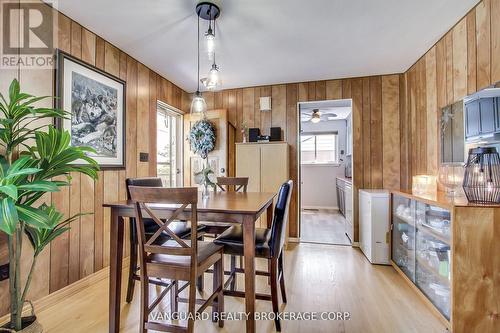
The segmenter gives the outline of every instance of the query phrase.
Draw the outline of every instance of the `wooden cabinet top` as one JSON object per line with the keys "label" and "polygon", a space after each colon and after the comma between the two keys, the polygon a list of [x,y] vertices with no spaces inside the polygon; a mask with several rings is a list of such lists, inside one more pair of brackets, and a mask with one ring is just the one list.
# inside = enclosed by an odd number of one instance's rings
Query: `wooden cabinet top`
{"label": "wooden cabinet top", "polygon": [[482,204],[470,203],[465,196],[463,196],[452,198],[446,195],[446,193],[442,191],[438,191],[437,193],[420,195],[413,194],[411,191],[406,191],[392,190],[391,193],[412,199],[418,201],[437,206],[442,208],[451,210],[455,207],[471,207],[494,208],[500,208],[500,204]]}
{"label": "wooden cabinet top", "polygon": [[285,144],[287,145],[288,143],[284,141],[272,141],[270,142],[248,142],[244,143],[240,142],[241,143],[236,143],[236,145],[261,145],[278,144]]}

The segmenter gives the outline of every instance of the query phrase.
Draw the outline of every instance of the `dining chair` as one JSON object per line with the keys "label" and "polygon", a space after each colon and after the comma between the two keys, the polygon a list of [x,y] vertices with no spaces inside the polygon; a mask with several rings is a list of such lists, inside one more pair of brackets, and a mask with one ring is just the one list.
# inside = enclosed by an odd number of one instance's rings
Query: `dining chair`
{"label": "dining chair", "polygon": [[[258,258],[266,258],[269,263],[269,271],[256,271],[256,275],[261,275],[270,277],[271,291],[271,295],[257,294],[257,299],[272,300],[273,313],[279,314],[278,295],[278,281],[280,286],[283,303],[287,302],[285,286],[283,261],[284,251],[283,251],[286,235],[291,194],[293,189],[293,181],[289,180],[280,187],[276,201],[271,229],[257,228],[255,234],[255,256]],[[215,243],[224,247],[224,253],[240,257],[244,255],[243,238],[243,229],[241,225],[234,225],[225,231],[213,241]],[[244,268],[237,268],[234,275],[232,275],[224,285],[225,289],[236,277],[236,273],[244,273]],[[244,297],[244,292],[228,290],[226,294],[231,296]],[[276,316],[275,323],[277,332],[282,330],[278,316]]]}
{"label": "dining chair", "polygon": [[[133,299],[135,285],[135,281],[139,281],[139,274],[138,276],[139,267],[137,263],[138,259],[138,255],[137,251],[138,247],[138,239],[135,218],[130,218],[130,261],[127,288],[126,302],[130,303]],[[142,178],[130,178],[126,179],[127,199],[131,199],[128,187],[131,186],[158,187],[164,186],[160,177],[144,177]],[[189,237],[191,232],[191,223],[184,221],[175,221],[170,224],[170,228],[178,237],[183,238]],[[151,237],[160,227],[150,218],[143,218],[146,238]],[[165,231],[158,237],[158,242],[162,243],[168,240],[170,237]],[[201,276],[197,284],[200,290],[203,289],[203,280]],[[160,285],[164,285],[164,282],[156,280],[152,280],[151,283]],[[198,227],[198,238],[202,238],[202,228]]]}
{"label": "dining chair", "polygon": [[[225,192],[229,191],[242,192],[246,193],[248,185],[249,177],[217,177],[217,181],[215,191],[219,190],[220,191]],[[204,227],[204,232],[208,235],[212,235],[214,238],[221,234],[230,227],[235,225],[231,223],[217,222],[200,222]],[[235,274],[236,262],[236,256],[232,255],[230,263],[231,269],[229,273],[230,276]],[[236,279],[232,279],[230,286],[230,290],[235,290],[236,286]],[[240,256],[240,268],[244,265],[241,257]]]}
{"label": "dining chair", "polygon": [[[236,192],[247,192],[248,180],[250,179],[247,177],[217,177],[217,182],[214,188],[215,192],[218,190],[224,192],[232,190]],[[215,237],[223,232],[234,224],[230,223],[218,222],[201,222],[199,224],[204,226],[204,232],[209,235],[213,235]]]}
{"label": "dining chair", "polygon": [[[128,186],[134,206],[139,244],[139,253],[141,292],[141,319],[140,332],[146,332],[150,329],[158,331],[171,332],[193,332],[196,314],[204,311],[208,306],[212,304],[212,313],[220,313],[224,311],[223,280],[223,254],[222,247],[212,242],[198,241],[197,230],[197,209],[198,195],[197,188],[174,188],[152,187]],[[160,303],[169,291],[174,302],[171,306],[176,308],[179,300],[178,293],[185,288],[189,288],[189,296],[187,300],[189,314],[187,326],[183,326],[158,322],[150,318],[150,314]],[[214,271],[213,282],[213,292],[206,300],[196,300],[196,278],[213,266]],[[169,227],[177,218],[191,221],[191,229],[190,240],[181,239]],[[150,279],[168,279],[174,282],[162,290],[157,298],[150,303],[149,296],[149,289]],[[168,219],[162,221],[155,213],[151,206],[156,204],[162,204],[175,205],[176,209]],[[160,228],[150,237],[146,238],[143,212],[147,214]],[[169,235],[169,239],[164,243],[158,242],[159,237],[165,232]],[[213,315],[213,320],[218,322],[221,328],[224,323],[220,316]],[[178,281],[188,281],[184,285],[176,289]],[[202,304],[195,314],[195,306],[198,301]]]}
{"label": "dining chair", "polygon": [[[126,301],[129,303],[133,300],[135,281],[139,280],[138,270],[139,272],[138,259],[138,255],[137,251],[138,247],[138,238],[135,218],[130,218],[130,260],[128,280]],[[127,199],[131,201],[129,186],[156,187],[162,187],[163,185],[161,178],[155,177],[145,177],[143,178],[130,178],[126,179]],[[191,225],[187,222],[175,221],[170,224],[170,228],[178,237],[182,238],[189,237],[191,230]],[[159,227],[152,218],[143,218],[146,239],[150,237],[158,231]],[[158,238],[158,242],[162,243],[168,240],[171,237],[164,231]],[[163,284],[161,281],[151,281],[152,283]]]}

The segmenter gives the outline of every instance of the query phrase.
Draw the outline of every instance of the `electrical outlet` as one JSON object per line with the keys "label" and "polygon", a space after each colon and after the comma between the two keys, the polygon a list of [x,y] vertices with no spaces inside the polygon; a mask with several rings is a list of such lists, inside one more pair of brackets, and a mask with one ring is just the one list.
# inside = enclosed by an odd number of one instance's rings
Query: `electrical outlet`
{"label": "electrical outlet", "polygon": [[9,263],[5,264],[0,266],[0,281],[1,281],[5,280],[9,278]]}
{"label": "electrical outlet", "polygon": [[139,158],[140,158],[140,162],[148,162],[149,158],[149,154],[147,153],[141,152]]}

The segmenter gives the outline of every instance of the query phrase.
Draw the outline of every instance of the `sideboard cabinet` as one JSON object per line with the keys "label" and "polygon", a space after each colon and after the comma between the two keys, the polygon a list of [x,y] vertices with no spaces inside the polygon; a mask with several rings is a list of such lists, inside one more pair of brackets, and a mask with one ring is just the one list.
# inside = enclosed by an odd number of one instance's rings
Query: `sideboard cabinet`
{"label": "sideboard cabinet", "polygon": [[450,329],[454,333],[471,332],[500,332],[500,259],[500,206],[476,206],[459,199],[452,202],[442,193],[432,196],[418,196],[393,190],[391,204],[391,263]]}

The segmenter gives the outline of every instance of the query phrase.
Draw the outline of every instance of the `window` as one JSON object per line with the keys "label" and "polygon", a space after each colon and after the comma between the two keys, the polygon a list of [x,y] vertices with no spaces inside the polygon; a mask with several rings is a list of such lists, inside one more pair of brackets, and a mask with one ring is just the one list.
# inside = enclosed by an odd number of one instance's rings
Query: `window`
{"label": "window", "polygon": [[181,174],[182,139],[180,139],[182,119],[180,115],[174,111],[170,110],[167,106],[159,105],[157,113],[157,174],[162,180],[165,187],[174,187],[181,186],[180,176]]}
{"label": "window", "polygon": [[337,133],[320,133],[314,134],[308,133],[301,135],[301,164],[312,164],[316,163],[321,164],[338,163],[338,150]]}

